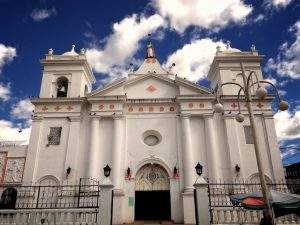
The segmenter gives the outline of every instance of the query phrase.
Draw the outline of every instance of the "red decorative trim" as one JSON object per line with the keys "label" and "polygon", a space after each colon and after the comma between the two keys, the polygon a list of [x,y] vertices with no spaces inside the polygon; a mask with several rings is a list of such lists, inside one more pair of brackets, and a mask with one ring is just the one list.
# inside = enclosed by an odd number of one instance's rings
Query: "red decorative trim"
{"label": "red decorative trim", "polygon": [[146,60],[146,63],[155,63],[156,61],[156,59],[152,58],[153,59],[149,58]]}
{"label": "red decorative trim", "polygon": [[204,108],[204,104],[203,103],[199,103],[199,108]]}
{"label": "red decorative trim", "polygon": [[139,107],[139,112],[143,112],[144,111],[143,107]]}
{"label": "red decorative trim", "polygon": [[231,107],[235,109],[235,108],[239,106],[234,102],[231,104]]}
{"label": "red decorative trim", "polygon": [[163,110],[164,112],[164,107],[161,106],[159,110],[162,112]]}
{"label": "red decorative trim", "polygon": [[257,105],[258,108],[262,108],[264,106],[260,101]]}
{"label": "red decorative trim", "polygon": [[74,109],[70,104],[67,108],[68,111],[72,111]]}
{"label": "red decorative trim", "polygon": [[112,104],[110,105],[109,106],[110,109],[114,109],[115,106]]}
{"label": "red decorative trim", "polygon": [[174,112],[173,111],[176,109],[174,107],[170,107],[170,111]]}
{"label": "red decorative trim", "polygon": [[151,85],[148,86],[146,90],[152,93],[153,92],[157,90],[155,86],[151,84]]}
{"label": "red decorative trim", "polygon": [[43,106],[42,110],[45,111],[49,110],[48,109],[48,107],[44,106]]}
{"label": "red decorative trim", "polygon": [[193,108],[193,103],[189,103],[188,106],[189,108]]}
{"label": "red decorative trim", "polygon": [[104,108],[104,104],[103,106],[102,104],[98,106],[99,110],[105,109]]}
{"label": "red decorative trim", "polygon": [[57,105],[54,109],[55,111],[59,111],[61,108]]}
{"label": "red decorative trim", "polygon": [[149,108],[149,112],[153,112],[154,111],[154,107],[150,106]]}
{"label": "red decorative trim", "polygon": [[133,111],[133,107],[130,106],[128,109],[129,112],[132,112]]}

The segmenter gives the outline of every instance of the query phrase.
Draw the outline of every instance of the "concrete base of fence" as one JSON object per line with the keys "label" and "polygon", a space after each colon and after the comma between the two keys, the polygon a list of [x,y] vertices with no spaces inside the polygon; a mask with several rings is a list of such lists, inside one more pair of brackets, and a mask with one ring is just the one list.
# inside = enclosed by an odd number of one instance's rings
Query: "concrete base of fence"
{"label": "concrete base of fence", "polygon": [[99,204],[100,202],[99,210],[98,219],[99,217],[98,224],[101,225],[110,225],[112,217],[111,212],[112,193],[113,187],[112,183],[109,178],[105,178],[100,184],[100,195]]}
{"label": "concrete base of fence", "polygon": [[199,225],[210,225],[210,220],[209,201],[207,188],[207,182],[200,176],[197,180],[194,186],[196,190],[196,194],[197,198],[196,199],[198,207],[198,217]]}
{"label": "concrete base of fence", "polygon": [[113,203],[113,224],[122,224],[123,222],[123,209],[124,203],[123,205],[124,197],[124,191],[117,189],[114,190]]}
{"label": "concrete base of fence", "polygon": [[184,191],[186,192],[182,193],[183,201],[184,219],[184,224],[195,224],[195,207],[194,202],[193,189],[189,189],[191,190],[186,190]]}

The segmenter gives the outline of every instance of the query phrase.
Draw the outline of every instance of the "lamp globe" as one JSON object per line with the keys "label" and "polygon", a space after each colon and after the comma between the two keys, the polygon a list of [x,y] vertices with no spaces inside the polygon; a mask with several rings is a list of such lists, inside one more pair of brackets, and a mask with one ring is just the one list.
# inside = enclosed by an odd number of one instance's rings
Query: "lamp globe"
{"label": "lamp globe", "polygon": [[237,122],[242,123],[244,120],[244,115],[240,114],[242,113],[237,113],[239,114],[236,114],[235,118]]}
{"label": "lamp globe", "polygon": [[266,97],[267,93],[267,91],[264,87],[260,86],[256,91],[256,96],[260,99],[264,99]]}
{"label": "lamp globe", "polygon": [[287,101],[281,100],[279,103],[279,109],[282,111],[284,111],[288,109],[289,107],[289,105]]}
{"label": "lamp globe", "polygon": [[224,108],[222,104],[220,103],[216,103],[214,106],[214,111],[218,113],[223,113],[224,112]]}

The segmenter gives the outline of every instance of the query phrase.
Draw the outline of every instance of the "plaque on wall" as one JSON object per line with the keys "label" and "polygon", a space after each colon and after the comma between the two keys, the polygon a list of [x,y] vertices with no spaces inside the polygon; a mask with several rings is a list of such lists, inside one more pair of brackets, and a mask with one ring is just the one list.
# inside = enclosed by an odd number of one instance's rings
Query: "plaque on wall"
{"label": "plaque on wall", "polygon": [[4,182],[9,183],[21,183],[22,181],[24,168],[25,162],[25,158],[7,158],[6,166],[4,176]]}

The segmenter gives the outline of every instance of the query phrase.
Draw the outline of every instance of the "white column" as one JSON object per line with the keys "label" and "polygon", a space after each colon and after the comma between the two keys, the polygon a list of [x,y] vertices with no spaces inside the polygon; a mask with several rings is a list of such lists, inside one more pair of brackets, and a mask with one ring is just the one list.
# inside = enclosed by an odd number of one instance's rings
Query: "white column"
{"label": "white column", "polygon": [[100,146],[99,142],[100,134],[100,117],[91,117],[91,121],[90,140],[90,155],[88,165],[88,176],[92,178],[99,178],[100,174],[103,171],[99,171],[103,168],[99,168],[100,154]]}
{"label": "white column", "polygon": [[113,184],[115,188],[120,190],[122,187],[123,176],[122,175],[122,168],[123,144],[123,117],[121,116],[114,116],[113,118],[114,122],[113,131],[113,142],[112,163],[112,178]]}
{"label": "white column", "polygon": [[66,177],[66,171],[69,166],[71,168],[71,172],[69,176],[68,175],[68,180],[71,181],[75,182],[76,180],[76,176],[78,172],[77,169],[77,160],[79,151],[80,141],[80,128],[81,118],[79,117],[69,117],[70,121],[69,131],[68,144],[65,160],[64,170],[62,175],[64,180]]}
{"label": "white column", "polygon": [[182,126],[183,150],[182,154],[183,162],[184,181],[185,185],[185,191],[193,189],[193,185],[195,180],[193,178],[195,177],[194,174],[195,173],[193,159],[192,139],[190,125],[190,114],[182,114],[181,117],[182,122]]}
{"label": "white column", "polygon": [[219,179],[221,178],[220,169],[220,165],[221,165],[219,157],[218,148],[218,142],[217,138],[215,134],[215,128],[213,119],[211,115],[206,115],[204,116],[205,126],[205,136],[207,152],[209,157],[209,163],[211,166],[211,174],[209,174],[210,179]]}

